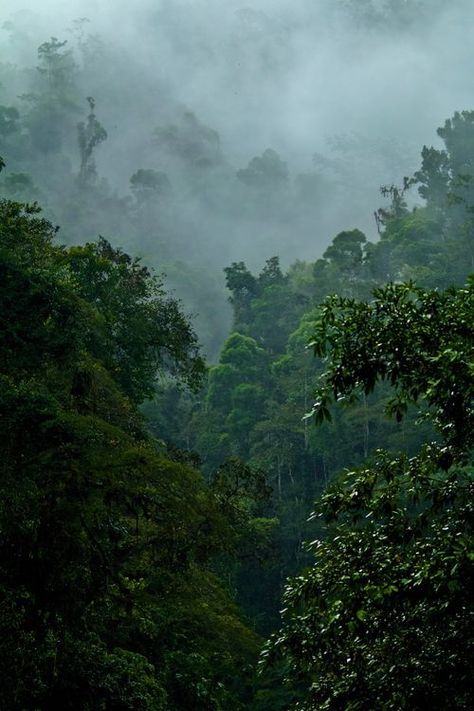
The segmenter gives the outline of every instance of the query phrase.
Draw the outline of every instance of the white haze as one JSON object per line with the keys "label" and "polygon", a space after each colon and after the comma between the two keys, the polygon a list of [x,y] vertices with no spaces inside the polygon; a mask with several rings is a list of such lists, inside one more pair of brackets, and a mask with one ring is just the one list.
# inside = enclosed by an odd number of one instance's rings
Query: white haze
{"label": "white haze", "polygon": [[[448,3],[429,26],[402,33],[380,30],[369,33],[330,9],[338,3],[325,0],[254,0],[246,6],[245,0],[116,0],[32,1],[2,0],[0,20],[12,19],[18,24],[28,17],[32,64],[37,45],[52,35],[67,39],[73,20],[84,16],[90,20],[86,30],[100,35],[104,42],[120,52],[142,78],[144,89],[154,85],[168,88],[174,101],[193,109],[201,119],[219,131],[225,147],[237,163],[246,161],[267,146],[273,146],[297,168],[308,168],[313,151],[323,149],[326,135],[355,132],[406,138],[416,145],[432,140],[436,126],[456,109],[468,108],[474,94],[474,3]],[[3,37],[3,55],[8,57],[7,36]]]}
{"label": "white haze", "polygon": [[[297,220],[240,218],[207,208],[205,200],[192,198],[181,207],[182,229],[199,234],[197,262],[208,249],[206,260],[220,270],[232,260],[244,260],[253,267],[278,252],[286,264],[297,259],[317,259],[338,230],[359,227],[375,238],[373,211],[382,203],[378,187],[397,182],[418,168],[422,144],[437,144],[436,130],[454,111],[474,108],[474,2],[470,0],[447,2],[433,1],[433,10],[421,21],[402,27],[382,23],[372,26],[344,10],[349,0],[223,0],[1,0],[0,26],[9,21],[15,26],[15,56],[11,48],[8,23],[1,36],[0,61],[35,66],[37,46],[53,36],[78,44],[71,27],[78,18],[89,19],[82,25],[84,36],[97,35],[102,46],[103,69],[92,76],[83,94],[95,96],[98,114],[110,137],[97,152],[98,171],[123,195],[127,192],[130,175],[140,167],[167,168],[153,146],[152,134],[156,126],[177,121],[184,111],[193,111],[201,123],[217,131],[228,170],[234,172],[268,148],[275,149],[288,164],[292,180],[299,174],[312,174],[328,159],[331,171],[342,169],[338,191],[325,197],[319,211],[299,215]],[[411,0],[399,0],[399,5],[409,5]],[[371,3],[383,7],[383,0]]]}

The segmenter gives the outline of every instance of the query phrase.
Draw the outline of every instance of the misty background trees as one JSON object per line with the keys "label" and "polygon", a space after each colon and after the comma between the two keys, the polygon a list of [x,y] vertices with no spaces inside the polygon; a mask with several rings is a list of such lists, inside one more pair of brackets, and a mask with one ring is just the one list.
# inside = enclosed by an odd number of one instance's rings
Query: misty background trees
{"label": "misty background trees", "polygon": [[[47,216],[61,227],[63,240],[72,244],[99,233],[166,272],[167,282],[197,315],[197,326],[208,355],[214,359],[232,318],[226,304],[222,268],[243,259],[254,269],[277,253],[285,267],[297,258],[314,259],[338,232],[357,226],[370,237],[377,235],[373,214],[380,185],[389,185],[416,171],[419,146],[432,140],[433,130],[455,109],[467,106],[472,89],[469,75],[453,82],[443,77],[459,76],[459,66],[468,65],[468,41],[459,41],[467,26],[462,13],[470,12],[461,0],[444,9],[443,4],[370,2],[267,3],[263,0],[253,8],[243,8],[237,3],[140,3],[130,16],[118,4],[89,6],[86,0],[75,7],[55,7],[54,17],[38,9],[4,5],[1,51],[2,151],[10,159],[3,180],[9,195],[23,199],[40,199]],[[92,131],[90,115],[94,115],[96,137],[83,138],[86,125]],[[441,38],[451,51],[442,59],[437,51]],[[122,12],[127,19],[127,32],[116,32]]]}

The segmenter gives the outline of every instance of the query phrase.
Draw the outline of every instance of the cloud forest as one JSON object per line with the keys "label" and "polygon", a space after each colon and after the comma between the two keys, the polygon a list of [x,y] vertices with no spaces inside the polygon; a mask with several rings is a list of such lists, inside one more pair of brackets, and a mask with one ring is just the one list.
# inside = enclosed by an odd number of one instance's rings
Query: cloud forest
{"label": "cloud forest", "polygon": [[474,705],[474,215],[474,8],[469,0],[257,0],[246,5],[237,0],[74,0],[68,3],[4,0],[0,9],[0,710],[12,711],[469,711]]}

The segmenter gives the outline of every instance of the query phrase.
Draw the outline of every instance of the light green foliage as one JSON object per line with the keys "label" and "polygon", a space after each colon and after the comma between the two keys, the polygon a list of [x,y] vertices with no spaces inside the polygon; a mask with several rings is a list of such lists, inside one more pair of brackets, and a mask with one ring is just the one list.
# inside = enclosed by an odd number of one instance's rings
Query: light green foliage
{"label": "light green foliage", "polygon": [[268,367],[268,358],[263,348],[259,347],[254,339],[235,332],[229,336],[222,348],[219,364],[210,369],[206,404],[215,410],[220,420],[220,431],[226,429],[233,441],[234,453],[240,456],[248,456],[248,434],[262,413],[264,393],[263,387],[269,376]]}

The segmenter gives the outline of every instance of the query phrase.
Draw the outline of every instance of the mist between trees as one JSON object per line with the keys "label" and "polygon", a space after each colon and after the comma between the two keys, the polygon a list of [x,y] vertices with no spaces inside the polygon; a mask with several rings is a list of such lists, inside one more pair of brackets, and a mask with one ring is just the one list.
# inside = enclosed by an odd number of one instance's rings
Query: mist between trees
{"label": "mist between trees", "polygon": [[469,2],[343,0],[254,2],[250,7],[212,1],[116,3],[84,2],[4,7],[0,63],[0,449],[0,706],[9,709],[255,709],[467,709],[472,707],[472,322],[474,128],[472,62],[473,9]]}
{"label": "mist between trees", "polygon": [[[222,269],[233,261],[245,260],[251,269],[277,253],[285,266],[298,259],[316,259],[339,231],[357,226],[370,237],[377,236],[373,212],[379,203],[379,186],[395,183],[416,169],[420,145],[432,140],[434,130],[454,109],[469,106],[473,78],[461,68],[470,66],[469,3],[412,2],[261,3],[242,8],[238,3],[184,2],[137,3],[132,13],[125,3],[89,3],[12,6],[3,4],[1,104],[19,115],[6,120],[9,195],[40,200],[48,217],[61,226],[63,242],[76,243],[100,233],[167,273],[169,282],[194,314],[207,352],[214,357],[232,318],[223,295]],[[78,145],[77,125],[88,121],[88,96],[95,100],[95,119],[108,135],[92,147],[90,173],[79,187],[82,157]]]}

